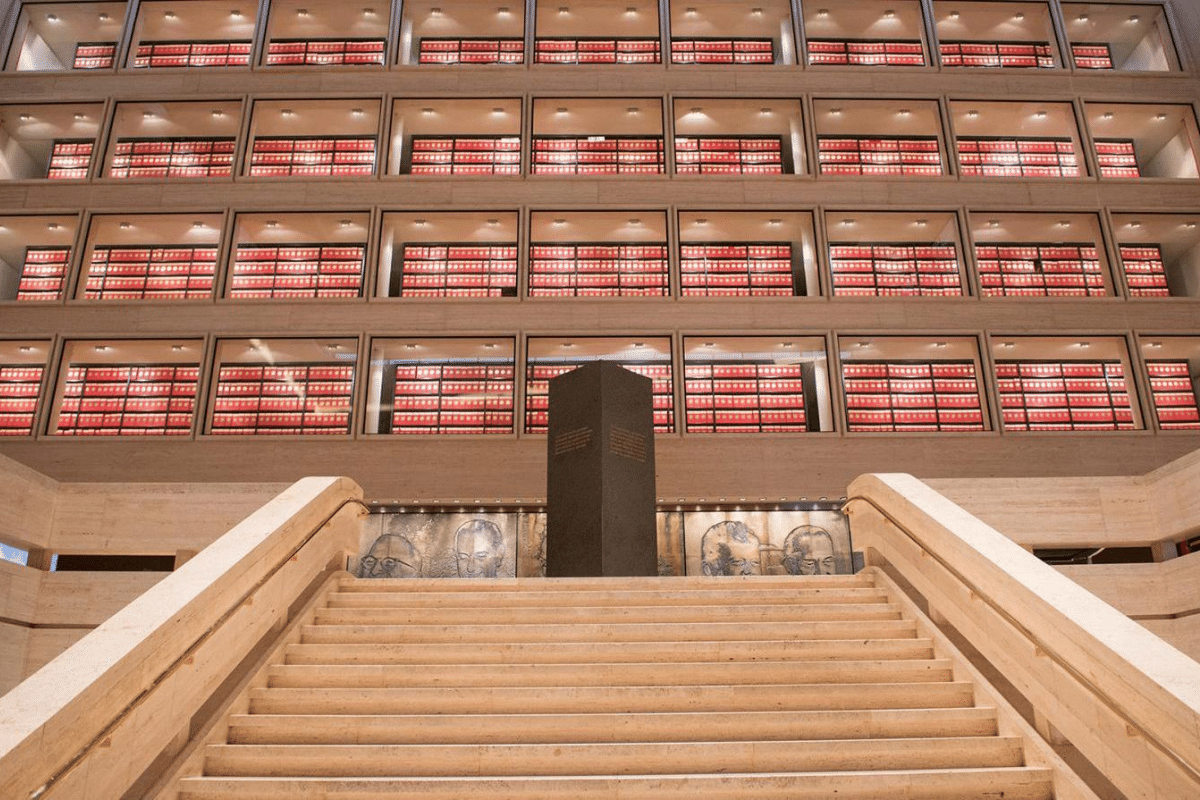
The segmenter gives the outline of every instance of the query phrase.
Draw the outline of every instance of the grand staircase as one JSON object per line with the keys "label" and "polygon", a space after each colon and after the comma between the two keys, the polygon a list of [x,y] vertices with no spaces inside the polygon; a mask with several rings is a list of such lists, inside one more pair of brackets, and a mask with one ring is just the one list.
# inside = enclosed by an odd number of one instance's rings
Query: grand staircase
{"label": "grand staircase", "polygon": [[883,574],[870,569],[855,577],[372,581],[337,575],[288,632],[191,760],[193,774],[175,780],[170,793],[181,800],[231,800],[413,798],[796,798],[969,800],[973,798],[1044,799],[1055,797],[1052,771],[1031,731]]}

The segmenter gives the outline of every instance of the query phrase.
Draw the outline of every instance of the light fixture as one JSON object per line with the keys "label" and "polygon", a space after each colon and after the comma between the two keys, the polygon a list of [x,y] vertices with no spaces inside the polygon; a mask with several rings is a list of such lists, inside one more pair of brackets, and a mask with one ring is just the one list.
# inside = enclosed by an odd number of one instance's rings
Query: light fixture
{"label": "light fixture", "polygon": [[885,11],[883,15],[885,19],[892,19],[896,16],[894,10],[889,9]]}
{"label": "light fixture", "polygon": [[355,107],[351,109],[351,114],[356,117],[362,117],[364,114],[364,109]]}
{"label": "light fixture", "polygon": [[267,228],[276,228],[279,223],[275,220],[266,220],[265,224]]}
{"label": "light fixture", "polygon": [[575,344],[572,342],[563,342],[561,346],[564,348],[574,348]]}
{"label": "light fixture", "polygon": [[338,221],[341,228],[346,228],[350,227],[352,223],[350,219],[342,219]]}
{"label": "light fixture", "polygon": [[202,229],[206,227],[205,223],[201,221],[194,221],[192,225],[193,229]]}
{"label": "light fixture", "polygon": [[793,348],[794,346],[794,342],[781,342],[779,346],[783,348]]}
{"label": "light fixture", "polygon": [[82,112],[73,114],[76,121],[81,121],[86,119],[86,115]]}
{"label": "light fixture", "polygon": [[842,114],[842,107],[834,107],[829,110],[828,114],[836,116]]}
{"label": "light fixture", "polygon": [[641,348],[645,346],[645,342],[633,342],[631,347],[637,348]]}
{"label": "light fixture", "polygon": [[708,225],[708,218],[698,218],[694,220],[694,224],[701,225]]}
{"label": "light fixture", "polygon": [[626,112],[629,114],[634,114],[639,113],[640,109],[636,107],[631,106],[626,108]]}
{"label": "light fixture", "polygon": [[330,351],[336,351],[341,349],[341,344],[331,343],[326,345],[326,349]]}
{"label": "light fixture", "polygon": [[132,227],[131,223],[126,221],[122,221],[119,225],[121,230],[128,230]]}
{"label": "light fixture", "polygon": [[690,15],[694,15],[697,13],[697,9],[694,7],[685,7],[685,14]]}
{"label": "light fixture", "polygon": [[363,9],[363,15],[367,17],[373,17],[376,13],[374,8],[367,7]]}
{"label": "light fixture", "polygon": [[24,353],[28,353],[33,351],[33,347],[28,345],[23,345],[18,348],[20,352]]}
{"label": "light fixture", "polygon": [[431,16],[440,16],[442,13],[442,9],[439,7],[431,7],[430,12]]}
{"label": "light fixture", "polygon": [[165,19],[171,20],[176,18],[176,14],[172,11],[168,10],[169,11],[165,11],[163,15]]}
{"label": "light fixture", "polygon": [[628,223],[632,225],[640,225],[642,221],[640,218],[628,218]]}
{"label": "light fixture", "polygon": [[706,348],[713,348],[716,346],[714,342],[704,342],[703,345]]}
{"label": "light fixture", "polygon": [[506,14],[510,13],[508,6],[502,6],[497,8],[497,14]]}
{"label": "light fixture", "polygon": [[418,345],[414,343],[406,343],[405,348],[410,350],[417,349]]}
{"label": "light fixture", "polygon": [[1185,222],[1185,227],[1189,229],[1195,229],[1197,225],[1197,223],[1193,222],[1187,222],[1186,224]]}
{"label": "light fixture", "polygon": [[232,9],[229,14],[230,18],[235,19],[241,19],[243,15],[239,9]]}
{"label": "light fixture", "polygon": [[1047,117],[1047,112],[1043,110],[1039,110],[1039,111],[1035,113],[1035,117],[1039,119],[1043,119]]}
{"label": "light fixture", "polygon": [[1137,15],[1132,15],[1128,18],[1128,22],[1132,23],[1136,23],[1140,21],[1140,17]]}
{"label": "light fixture", "polygon": [[492,114],[501,114],[505,113],[505,109],[502,107],[492,107]]}
{"label": "light fixture", "polygon": [[1087,341],[1081,341],[1076,343],[1078,347],[1085,348],[1090,347],[1091,342]]}
{"label": "light fixture", "polygon": [[154,112],[150,111],[143,111],[143,119],[151,119],[155,118]]}
{"label": "light fixture", "polygon": [[414,220],[414,224],[418,226],[425,226],[428,224],[426,219],[422,218],[418,218]]}
{"label": "light fixture", "polygon": [[51,13],[46,15],[46,20],[49,22],[57,22],[60,18],[55,14]]}
{"label": "light fixture", "polygon": [[999,227],[1000,223],[999,220],[993,219],[988,221],[988,226],[994,228]]}
{"label": "light fixture", "polygon": [[768,220],[768,224],[772,226],[778,226],[782,224],[782,220],[779,218],[772,218]]}
{"label": "light fixture", "polygon": [[290,108],[285,108],[281,109],[281,116],[289,118],[294,116],[294,111]]}
{"label": "light fixture", "polygon": [[915,224],[919,227],[926,227],[929,222],[925,219],[916,219]]}
{"label": "light fixture", "polygon": [[297,16],[302,17],[309,17],[309,11],[305,8],[301,8],[296,11]]}
{"label": "light fixture", "polygon": [[499,218],[489,218],[486,220],[488,225],[494,226],[499,224]]}
{"label": "light fixture", "polygon": [[625,8],[625,13],[630,14],[636,14],[638,10],[636,6],[629,6]]}
{"label": "light fixture", "polygon": [[957,20],[960,16],[959,11],[956,10],[949,12],[948,17],[953,20]]}
{"label": "light fixture", "polygon": [[817,10],[817,16],[820,18],[828,17],[829,11],[827,8],[821,8]]}
{"label": "light fixture", "polygon": [[1132,228],[1140,228],[1143,224],[1139,221],[1132,221],[1127,225]]}
{"label": "light fixture", "polygon": [[854,225],[856,220],[852,218],[845,218],[841,221],[841,225],[848,227]]}
{"label": "light fixture", "polygon": [[773,113],[773,108],[769,107],[761,107],[760,110],[760,114],[764,114],[764,115]]}
{"label": "light fixture", "polygon": [[906,117],[911,115],[911,110],[907,108],[902,108],[898,110],[898,115]]}
{"label": "light fixture", "polygon": [[1162,348],[1163,345],[1162,342],[1152,342],[1151,344],[1150,342],[1150,347],[1158,349],[1158,348]]}
{"label": "light fixture", "polygon": [[561,6],[557,9],[559,14],[568,14],[570,10],[568,6]]}
{"label": "light fixture", "polygon": [[763,8],[759,7],[754,7],[750,10],[753,15],[759,16],[763,14]]}
{"label": "light fixture", "polygon": [[1166,113],[1159,113],[1154,117],[1158,121],[1165,121],[1168,116]]}
{"label": "light fixture", "polygon": [[186,348],[182,345],[176,344],[171,347],[173,352],[183,352]]}
{"label": "light fixture", "polygon": [[973,119],[978,117],[979,113],[977,110],[971,109],[973,110],[968,110],[966,116],[969,118]]}
{"label": "light fixture", "polygon": [[23,113],[19,115],[19,120],[23,122],[27,122],[33,119],[32,115],[27,113]]}
{"label": "light fixture", "polygon": [[99,21],[104,22],[109,20],[109,14],[104,12],[100,12],[97,17]]}
{"label": "light fixture", "polygon": [[554,225],[566,225],[566,218],[556,218],[552,221]]}
{"label": "light fixture", "polygon": [[106,345],[94,345],[94,352],[107,352],[110,348]]}
{"label": "light fixture", "polygon": [[1010,341],[1002,342],[1001,345],[1003,348],[1008,349],[1015,347],[1015,343]]}
{"label": "light fixture", "polygon": [[58,230],[60,226],[55,222],[49,222],[46,226],[48,230]]}
{"label": "light fixture", "polygon": [[1106,112],[1102,115],[1102,119],[1107,120],[1112,120],[1114,117],[1114,113],[1110,111]]}
{"label": "light fixture", "polygon": [[939,341],[934,343],[935,348],[943,348],[947,347],[947,342],[943,341]]}
{"label": "light fixture", "polygon": [[493,342],[488,342],[483,345],[484,349],[495,349],[499,346]]}
{"label": "light fixture", "polygon": [[557,107],[556,109],[556,113],[560,114],[564,114],[568,112],[568,108],[566,107]]}
{"label": "light fixture", "polygon": [[1085,22],[1089,20],[1089,15],[1086,12],[1078,14],[1077,18],[1078,21]]}
{"label": "light fixture", "polygon": [[223,110],[219,109],[215,109],[211,111],[211,116],[214,118],[220,118],[224,116]]}

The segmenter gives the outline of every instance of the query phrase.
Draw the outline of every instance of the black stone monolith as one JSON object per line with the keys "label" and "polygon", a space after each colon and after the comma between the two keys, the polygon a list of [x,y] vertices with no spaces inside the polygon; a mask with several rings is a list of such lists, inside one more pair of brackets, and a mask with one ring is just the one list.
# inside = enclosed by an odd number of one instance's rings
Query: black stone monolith
{"label": "black stone monolith", "polygon": [[548,577],[615,576],[657,576],[657,550],[652,381],[611,362],[595,361],[549,381],[546,573]]}

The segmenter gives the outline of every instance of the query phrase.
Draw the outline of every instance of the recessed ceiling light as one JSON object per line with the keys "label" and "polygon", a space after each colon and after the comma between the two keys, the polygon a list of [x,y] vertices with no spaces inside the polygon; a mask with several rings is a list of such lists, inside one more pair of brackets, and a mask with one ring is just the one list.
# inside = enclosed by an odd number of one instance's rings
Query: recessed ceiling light
{"label": "recessed ceiling light", "polygon": [[1085,12],[1080,14],[1076,17],[1078,21],[1088,21],[1089,15]]}
{"label": "recessed ceiling light", "polygon": [[309,16],[309,11],[305,8],[301,8],[296,11],[297,16],[304,17]]}
{"label": "recessed ceiling light", "polygon": [[46,226],[48,230],[56,230],[60,228],[59,224],[54,222],[49,222]]}
{"label": "recessed ceiling light", "polygon": [[1169,116],[1165,113],[1158,113],[1154,118],[1158,121],[1165,121]]}
{"label": "recessed ceiling light", "polygon": [[778,226],[782,224],[782,220],[779,218],[772,218],[768,220],[768,224],[772,226]]}
{"label": "recessed ceiling light", "polygon": [[46,15],[46,20],[50,22],[57,22],[59,18],[56,14],[51,13]]}
{"label": "recessed ceiling light", "polygon": [[355,107],[351,109],[351,114],[356,117],[360,117],[364,115],[364,109]]}
{"label": "recessed ceiling light", "polygon": [[1197,227],[1197,223],[1195,222],[1187,222],[1189,223],[1185,223],[1185,227],[1189,229],[1193,229]]}
{"label": "recessed ceiling light", "polygon": [[151,119],[155,118],[154,112],[150,111],[143,111],[142,115],[144,119]]}
{"label": "recessed ceiling light", "polygon": [[97,17],[99,21],[104,22],[109,20],[109,14],[104,12],[100,12]]}
{"label": "recessed ceiling light", "polygon": [[243,15],[239,9],[234,9],[230,11],[229,16],[234,19],[241,19]]}
{"label": "recessed ceiling light", "polygon": [[33,347],[28,345],[23,345],[18,348],[20,352],[25,353],[32,352]]}
{"label": "recessed ceiling light", "polygon": [[960,15],[958,11],[954,9],[954,11],[949,12],[948,17],[953,20],[958,19]]}
{"label": "recessed ceiling light", "polygon": [[31,121],[33,118],[31,114],[25,113],[21,113],[19,116],[19,120],[24,122]]}
{"label": "recessed ceiling light", "polygon": [[132,227],[131,223],[126,221],[122,221],[119,225],[120,229],[124,230],[128,230]]}
{"label": "recessed ceiling light", "polygon": [[1035,115],[1038,119],[1043,119],[1047,117],[1047,112],[1043,110],[1039,110]]}
{"label": "recessed ceiling light", "polygon": [[369,17],[373,17],[376,13],[374,8],[367,7],[363,9],[363,15]]}
{"label": "recessed ceiling light", "polygon": [[202,229],[206,227],[205,223],[201,221],[194,221],[192,225],[193,229]]}
{"label": "recessed ceiling light", "polygon": [[176,15],[173,11],[165,11],[163,15],[165,19],[175,19]]}
{"label": "recessed ceiling light", "polygon": [[626,108],[627,113],[631,114],[635,114],[640,112],[640,108],[631,106]]}
{"label": "recessed ceiling light", "polygon": [[1131,23],[1136,23],[1140,21],[1140,17],[1137,15],[1132,15],[1127,19]]}
{"label": "recessed ceiling light", "polygon": [[214,118],[220,118],[224,116],[224,111],[219,109],[215,109],[211,111],[211,116]]}
{"label": "recessed ceiling light", "polygon": [[1020,21],[1025,19],[1025,14],[1022,12],[1018,12],[1013,15],[1014,20]]}
{"label": "recessed ceiling light", "polygon": [[106,345],[95,345],[93,349],[97,352],[107,352],[110,348]]}
{"label": "recessed ceiling light", "polygon": [[907,108],[902,108],[897,112],[901,116],[911,116],[911,110]]}
{"label": "recessed ceiling light", "polygon": [[73,118],[77,121],[81,121],[86,119],[86,114],[82,113],[75,113]]}
{"label": "recessed ceiling light", "polygon": [[979,114],[978,110],[971,109],[973,110],[968,110],[966,114],[968,118],[977,118]]}
{"label": "recessed ceiling light", "polygon": [[340,219],[339,222],[340,227],[345,228],[351,227],[352,223],[350,219]]}
{"label": "recessed ceiling light", "polygon": [[279,223],[275,220],[266,220],[265,224],[267,228],[276,228]]}
{"label": "recessed ceiling light", "polygon": [[761,114],[769,114],[773,113],[773,108],[769,107],[763,107],[759,109]]}
{"label": "recessed ceiling light", "polygon": [[186,348],[182,345],[176,344],[171,347],[173,352],[183,352]]}
{"label": "recessed ceiling light", "polygon": [[280,113],[284,117],[290,117],[294,116],[294,111],[289,108],[283,108]]}
{"label": "recessed ceiling light", "polygon": [[895,17],[895,13],[894,10],[889,9],[885,11],[883,15],[885,19],[891,19]]}
{"label": "recessed ceiling light", "polygon": [[1114,113],[1110,111],[1105,113],[1101,116],[1105,120],[1110,120],[1114,118]]}

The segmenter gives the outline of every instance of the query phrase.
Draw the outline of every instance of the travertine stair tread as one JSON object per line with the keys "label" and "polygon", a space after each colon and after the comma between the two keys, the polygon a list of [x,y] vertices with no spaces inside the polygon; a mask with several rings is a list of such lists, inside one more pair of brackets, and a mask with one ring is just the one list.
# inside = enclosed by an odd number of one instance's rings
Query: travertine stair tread
{"label": "travertine stair tread", "polygon": [[593,775],[776,771],[848,771],[870,764],[873,769],[944,769],[987,766],[1019,766],[1024,764],[1023,745],[1018,737],[946,737],[942,738],[717,742],[686,742],[421,745],[213,745],[206,750],[205,773],[212,775],[309,776],[313,777],[515,775]]}
{"label": "travertine stair tread", "polygon": [[[551,596],[561,591],[600,590],[608,592],[686,591],[712,589],[735,594],[743,589],[758,590],[774,589],[793,592],[799,589],[825,588],[877,588],[868,575],[827,575],[798,578],[794,576],[715,576],[657,577],[523,578],[501,578],[472,581],[468,591],[474,594],[530,590]],[[384,591],[417,594],[444,591],[464,591],[463,582],[459,578],[405,579],[358,579],[346,576],[338,588],[338,593],[375,593]]]}
{"label": "travertine stair tread", "polygon": [[1012,767],[950,770],[866,770],[855,773],[780,773],[618,776],[563,776],[504,778],[363,778],[341,779],[297,778],[263,779],[229,778],[185,778],[179,800],[370,800],[417,798],[421,800],[459,800],[464,797],[511,798],[515,797],[560,800],[690,800],[700,797],[710,800],[830,800],[963,800],[1053,800],[1052,777],[1049,769]]}
{"label": "travertine stair tread", "polygon": [[675,641],[609,642],[602,649],[586,642],[501,643],[483,649],[474,644],[393,642],[377,643],[348,641],[331,644],[302,643],[287,645],[285,663],[304,664],[499,664],[660,662],[683,663],[709,661],[913,659],[932,658],[934,652],[931,638],[894,638],[769,641]]}
{"label": "travertine stair tread", "polygon": [[957,736],[991,736],[997,733],[995,709],[984,707],[938,709],[666,713],[496,714],[363,716],[242,714],[231,717],[229,741],[234,744],[351,744],[417,744],[530,743],[625,741],[733,741],[791,739],[952,737]]}
{"label": "travertine stair tread", "polygon": [[[468,641],[482,643],[505,642],[568,642],[661,641],[665,639],[689,641],[731,640],[842,639],[849,633],[846,621],[786,622],[738,622],[569,624],[445,625],[309,625],[302,628],[302,641],[323,643],[357,641],[411,643]],[[863,638],[897,638],[916,635],[915,621],[899,619],[857,621],[853,627],[854,634]]]}
{"label": "travertine stair tread", "polygon": [[716,684],[843,683],[945,681],[953,679],[951,663],[948,659],[814,662],[698,662],[671,665],[668,670],[660,663],[494,665],[484,670],[475,665],[278,665],[268,668],[268,685],[272,687],[363,687],[386,688],[431,687],[598,686]]}
{"label": "travertine stair tread", "polygon": [[[727,589],[703,589],[664,591],[635,590],[619,591],[583,590],[549,592],[532,590],[512,591],[495,591],[486,593],[488,607],[502,607],[643,606],[709,605],[726,606],[732,602],[749,605],[767,604],[778,605],[815,605],[845,603],[887,603],[886,593],[871,586],[829,588],[797,588],[788,592],[747,588],[735,591]],[[461,591],[385,592],[360,590],[339,592],[330,596],[328,606],[332,608],[361,607],[411,607],[476,608],[480,606],[479,595]]]}
{"label": "travertine stair tread", "polygon": [[550,713],[722,710],[730,711],[964,707],[973,705],[973,686],[966,682],[937,682],[931,683],[839,684],[803,684],[583,687],[496,687],[384,689],[324,689],[260,688],[250,690],[251,713],[360,714],[441,713],[523,713],[535,708]]}
{"label": "travertine stair tread", "polygon": [[444,626],[465,623],[496,625],[562,624],[660,624],[762,621],[774,623],[814,621],[830,621],[849,622],[871,620],[896,620],[901,618],[899,607],[883,603],[857,604],[844,603],[813,605],[735,605],[719,608],[710,605],[692,606],[630,606],[498,607],[486,606],[466,612],[459,608],[336,608],[319,610],[314,618],[317,625],[343,625],[366,624]]}

